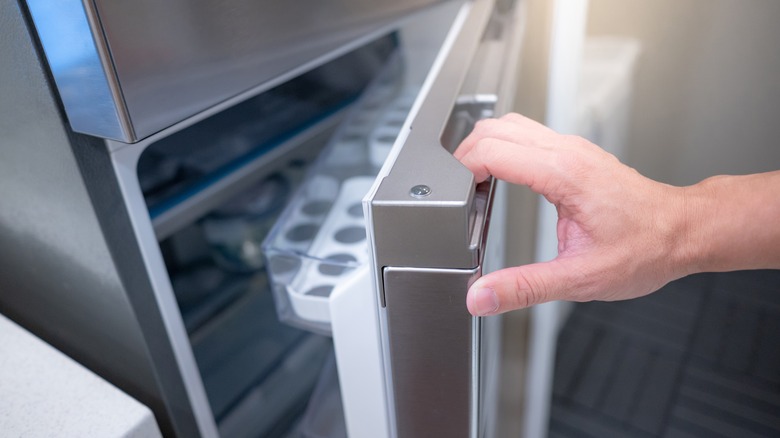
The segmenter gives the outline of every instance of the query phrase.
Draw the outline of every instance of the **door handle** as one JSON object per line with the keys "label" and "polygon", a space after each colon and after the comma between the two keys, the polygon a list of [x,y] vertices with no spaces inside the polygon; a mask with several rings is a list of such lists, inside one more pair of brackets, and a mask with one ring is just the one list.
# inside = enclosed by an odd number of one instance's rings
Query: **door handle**
{"label": "door handle", "polygon": [[430,76],[423,87],[429,89],[412,122],[408,137],[370,199],[368,224],[374,250],[375,264],[379,270],[384,266],[410,266],[440,268],[473,268],[479,264],[478,248],[471,244],[475,213],[474,207],[475,181],[473,174],[452,156],[449,150],[460,139],[453,129],[461,114],[484,114],[495,101],[495,96],[472,89],[464,90],[467,80],[480,76],[481,65],[474,66],[472,62],[481,51],[482,43],[493,9],[493,0],[477,0],[469,3],[458,17],[462,22],[459,32],[447,40],[446,54],[439,64],[438,74]]}

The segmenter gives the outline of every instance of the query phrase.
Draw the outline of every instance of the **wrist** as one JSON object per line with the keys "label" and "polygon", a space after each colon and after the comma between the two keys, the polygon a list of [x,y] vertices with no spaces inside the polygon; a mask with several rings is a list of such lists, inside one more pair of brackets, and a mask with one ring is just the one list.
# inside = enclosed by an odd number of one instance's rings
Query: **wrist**
{"label": "wrist", "polygon": [[706,180],[692,186],[674,188],[677,193],[677,205],[674,211],[672,220],[674,233],[670,259],[674,266],[675,277],[679,278],[692,274],[709,270],[709,255],[712,251],[709,225],[707,221],[708,213],[712,200],[710,184]]}
{"label": "wrist", "polygon": [[679,219],[680,234],[677,258],[681,268],[681,277],[707,270],[707,255],[710,251],[709,246],[712,240],[708,238],[708,233],[703,225],[706,220],[707,214],[706,210],[709,203],[709,192],[704,181],[694,185],[680,188],[682,195],[682,213]]}
{"label": "wrist", "polygon": [[745,269],[780,268],[780,228],[777,224],[780,216],[780,202],[777,195],[780,184],[780,171],[767,173],[737,176],[724,175],[708,178],[693,186],[685,188],[688,208],[686,216],[689,253],[688,261],[689,273],[700,272],[720,272]]}

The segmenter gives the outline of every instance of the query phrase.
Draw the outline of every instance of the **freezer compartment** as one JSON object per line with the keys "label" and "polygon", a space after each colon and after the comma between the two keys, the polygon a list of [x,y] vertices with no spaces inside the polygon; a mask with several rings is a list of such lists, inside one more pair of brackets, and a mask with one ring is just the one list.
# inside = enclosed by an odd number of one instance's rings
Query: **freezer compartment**
{"label": "freezer compartment", "polygon": [[[246,278],[241,278],[233,288],[239,288],[239,295],[207,322],[190,335],[193,351],[200,370],[213,412],[218,422],[241,398],[244,392],[273,373],[285,356],[295,349],[296,345],[307,335],[277,322],[274,316],[270,294],[263,274]],[[222,290],[218,293],[228,293],[230,290]]]}
{"label": "freezer compartment", "polygon": [[331,340],[281,323],[276,316],[270,285],[264,268],[247,271],[230,270],[217,263],[202,227],[196,224],[188,227],[161,243],[169,268],[169,274],[198,370],[217,426],[223,437],[277,436],[293,427],[303,413],[331,347]]}
{"label": "freezer compartment", "polygon": [[[200,219],[180,229],[159,243],[170,282],[210,409],[222,437],[281,436],[293,428],[305,409],[331,344],[329,339],[282,324],[277,318],[270,286],[259,246],[299,184],[310,156],[302,155],[296,158],[281,161],[273,171],[227,199]],[[314,146],[302,148],[309,153],[321,149]]]}
{"label": "freezer compartment", "polygon": [[[397,44],[397,37],[391,34],[380,38],[334,62],[257,97],[204,118],[180,130],[119,151],[143,148],[138,160],[137,177],[154,230],[164,266],[165,284],[169,281],[186,334],[185,342],[197,367],[195,376],[205,395],[207,406],[222,437],[260,436],[282,436],[299,423],[332,344],[330,339],[279,323],[260,245],[302,182],[306,173],[335,132],[344,132],[345,128],[336,128],[369,84],[376,82],[376,72],[383,69]],[[349,167],[356,176],[368,171],[336,156],[338,173]],[[351,129],[345,139],[365,138],[366,132]]]}
{"label": "freezer compartment", "polygon": [[[172,322],[178,324],[179,313],[187,332],[182,357],[192,363],[197,402],[214,415],[215,425],[224,436],[265,433],[266,426],[275,431],[287,428],[303,410],[323,362],[318,345],[331,341],[321,335],[333,332],[347,429],[355,436],[387,436],[394,420],[388,413],[374,300],[377,290],[371,278],[363,199],[375,183],[376,175],[411,132],[411,121],[436,80],[442,49],[451,49],[451,29],[459,27],[471,4],[452,2],[413,17],[393,34],[373,44],[389,44],[397,50],[384,54],[382,67],[373,70],[374,79],[366,91],[345,110],[336,110],[290,129],[252,112],[251,105],[240,104],[201,116],[185,125],[132,145],[111,144],[117,154],[129,160],[135,153],[162,156],[170,146],[174,158],[187,161],[190,151],[198,157],[196,164],[217,169],[202,178],[186,181],[153,203],[148,191],[146,200],[152,227],[139,227],[151,255],[149,267],[162,298],[175,294]],[[243,132],[241,127],[256,125],[269,129],[283,129],[269,141],[258,141],[249,153],[236,153],[211,139]],[[474,111],[445,108],[444,143],[456,143],[470,124]],[[350,67],[334,71],[340,82],[354,82]],[[139,179],[149,178],[147,167],[139,165]],[[275,388],[290,388],[291,394],[271,392]],[[229,117],[222,115],[243,108]],[[267,400],[281,400],[277,406]]]}
{"label": "freezer compartment", "polygon": [[311,389],[319,385],[321,368],[332,347],[328,339],[314,335],[309,335],[297,345],[295,349],[288,354],[265,380],[250,388],[235,406],[218,423],[220,435],[224,437],[248,438],[262,436],[295,436],[295,425],[300,423],[310,400],[314,400]]}
{"label": "freezer compartment", "polygon": [[270,286],[264,269],[247,272],[231,271],[218,264],[211,255],[212,251],[201,226],[193,225],[162,242],[166,259],[172,267],[170,277],[205,391],[220,435],[226,437],[282,436],[344,437],[344,418],[333,356],[333,347],[330,338],[304,331],[280,322],[277,317]]}

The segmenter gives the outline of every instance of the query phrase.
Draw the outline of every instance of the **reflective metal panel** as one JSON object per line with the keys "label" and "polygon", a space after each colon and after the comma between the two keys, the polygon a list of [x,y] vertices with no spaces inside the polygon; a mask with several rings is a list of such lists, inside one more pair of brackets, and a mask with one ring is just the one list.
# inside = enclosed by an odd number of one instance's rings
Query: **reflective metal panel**
{"label": "reflective metal panel", "polygon": [[474,202],[476,209],[471,240],[479,257],[474,268],[450,269],[407,267],[383,267],[384,314],[389,368],[392,373],[392,389],[395,415],[396,437],[419,437],[438,436],[475,438],[484,427],[481,421],[480,406],[482,402],[481,374],[482,320],[471,316],[465,306],[467,289],[481,274],[481,265],[488,234],[494,184],[490,181],[477,186]]}
{"label": "reflective metal panel", "polygon": [[[372,233],[376,250],[376,264],[379,269],[384,266],[404,266],[450,268],[471,268],[478,265],[476,247],[470,239],[473,234],[475,181],[472,173],[459,162],[442,145],[441,140],[470,71],[483,66],[471,64],[480,47],[482,37],[493,11],[493,2],[484,0],[467,3],[468,12],[451,42],[437,75],[411,124],[411,131],[388,172],[379,185],[371,202]],[[426,196],[415,196],[412,190],[418,186],[429,187]]]}
{"label": "reflective metal panel", "polygon": [[479,336],[475,336],[481,319],[471,317],[464,304],[468,285],[480,275],[480,270],[393,268],[387,268],[384,272],[385,287],[388,292],[386,319],[389,333],[389,346],[393,376],[393,390],[396,408],[396,429],[398,437],[475,437],[479,391],[474,390],[479,384]]}
{"label": "reflective metal panel", "polygon": [[380,0],[280,1],[237,1],[141,0],[132,2],[63,0],[59,1],[27,0],[74,130],[126,142],[134,142],[238,94],[257,87],[259,92],[353,48],[388,30],[398,19],[419,8],[440,0],[399,0],[388,2]]}
{"label": "reflective metal panel", "polygon": [[493,191],[491,181],[475,186],[473,175],[450,154],[478,119],[492,115],[497,107],[509,41],[507,2],[498,4],[489,0],[466,1],[467,12],[444,48],[440,64],[411,123],[411,130],[402,145],[397,147],[394,160],[387,163],[375,191],[369,198],[369,226],[381,306],[380,315],[385,325],[382,334],[389,377],[387,386],[395,418],[395,435],[403,438],[437,436],[477,438],[491,434],[483,409],[494,405],[495,384],[485,385],[493,366],[485,361],[497,354],[497,341],[484,342],[485,328],[495,337],[499,320],[486,321],[471,317],[466,308],[466,296],[469,285],[481,274]]}
{"label": "reflective metal panel", "polygon": [[0,5],[0,134],[0,168],[0,312],[151,408],[165,436],[195,437],[209,429],[199,427],[188,400],[187,388],[178,370],[180,358],[171,353],[177,341],[167,336],[144,271],[138,268],[140,256],[127,220],[103,141],[92,137],[74,134],[62,123],[63,115],[39,56],[34,37],[19,2],[3,1]]}
{"label": "reflective metal panel", "polygon": [[47,55],[47,59],[73,130],[102,137],[128,141],[133,137],[116,82],[97,45],[103,41],[99,38],[94,38],[87,13],[80,1],[68,1],[28,0],[28,6],[35,23],[40,41]]}

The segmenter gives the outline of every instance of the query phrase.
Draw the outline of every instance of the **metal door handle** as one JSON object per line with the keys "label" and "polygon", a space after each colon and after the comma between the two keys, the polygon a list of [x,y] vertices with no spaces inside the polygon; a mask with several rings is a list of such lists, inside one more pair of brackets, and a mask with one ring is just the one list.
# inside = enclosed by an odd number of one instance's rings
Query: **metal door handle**
{"label": "metal door handle", "polygon": [[[462,97],[464,82],[475,76],[472,62],[479,53],[494,6],[493,0],[476,0],[470,4],[459,33],[453,39],[437,75],[411,124],[411,131],[388,173],[381,182],[370,202],[370,223],[376,266],[380,269],[384,266],[410,266],[440,268],[473,268],[479,265],[478,248],[471,245],[474,214],[475,179],[472,173],[456,160],[442,144],[443,137],[451,137],[446,128],[460,97],[462,107],[465,103]],[[488,94],[475,94],[475,90],[467,90],[467,99],[472,109],[489,107],[496,99]]]}

